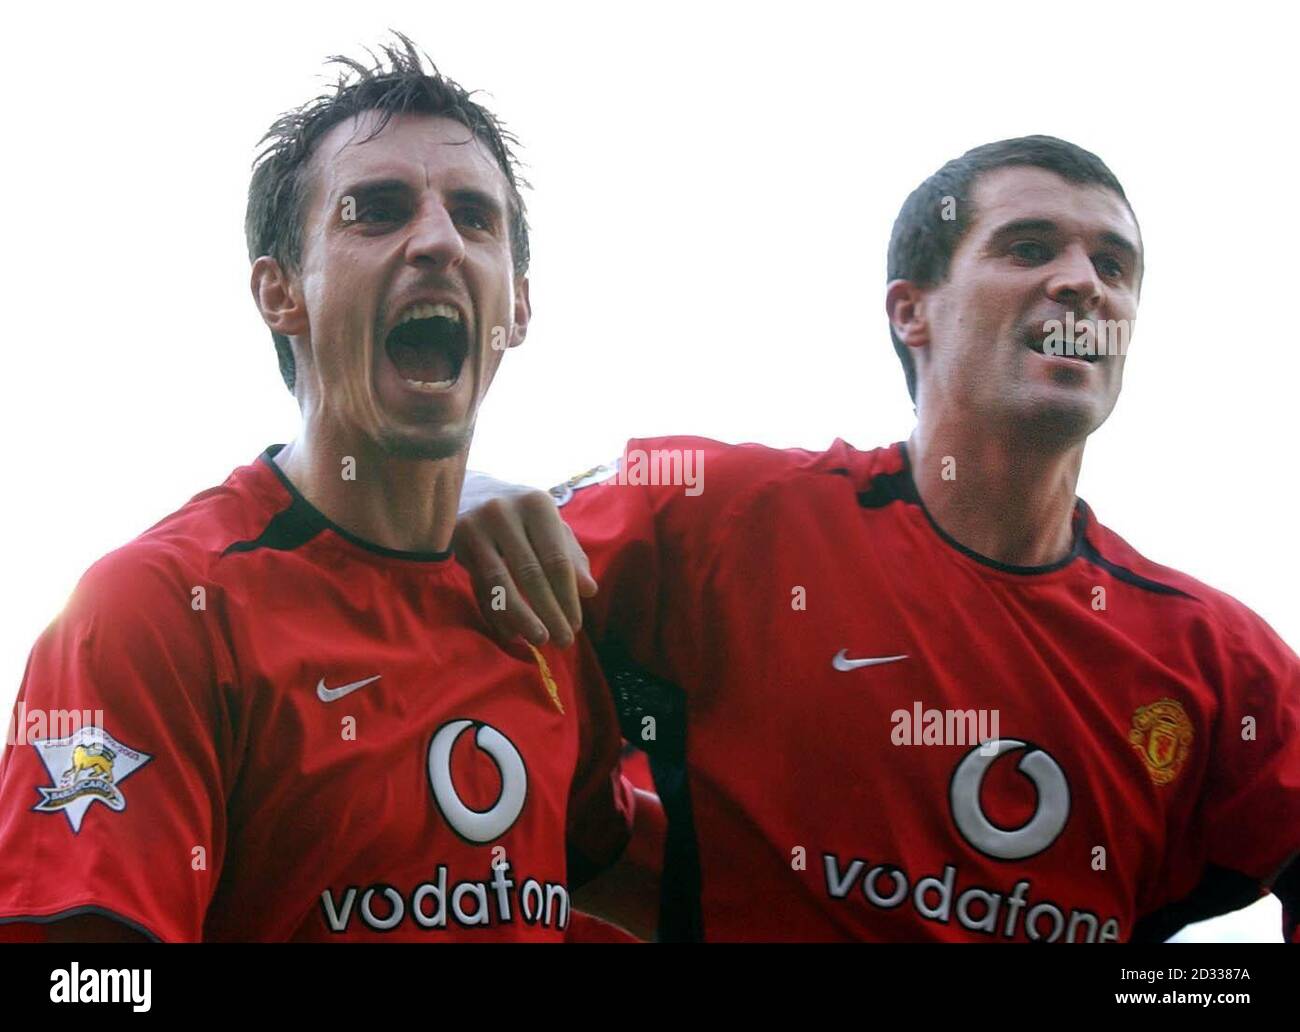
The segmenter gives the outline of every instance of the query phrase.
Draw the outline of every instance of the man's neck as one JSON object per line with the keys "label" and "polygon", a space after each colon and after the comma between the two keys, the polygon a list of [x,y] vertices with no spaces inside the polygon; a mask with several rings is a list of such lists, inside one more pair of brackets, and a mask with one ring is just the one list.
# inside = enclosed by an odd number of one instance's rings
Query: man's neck
{"label": "man's neck", "polygon": [[1075,492],[1085,443],[1049,443],[1011,429],[994,433],[974,432],[965,424],[921,421],[908,441],[908,452],[918,493],[932,518],[955,541],[985,557],[1008,565],[1028,567],[1048,565],[1065,557],[1072,547]]}
{"label": "man's neck", "polygon": [[274,460],[302,495],[332,522],[370,543],[390,549],[415,552],[441,552],[449,550],[457,516],[457,505],[465,472],[466,454],[438,460],[402,458],[387,454],[372,445],[336,443],[319,434],[305,433],[277,454]]}

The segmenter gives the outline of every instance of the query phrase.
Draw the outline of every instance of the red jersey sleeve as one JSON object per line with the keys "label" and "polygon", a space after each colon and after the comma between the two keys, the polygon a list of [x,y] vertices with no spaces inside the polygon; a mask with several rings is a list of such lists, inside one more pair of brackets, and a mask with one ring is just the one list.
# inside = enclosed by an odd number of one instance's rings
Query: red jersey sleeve
{"label": "red jersey sleeve", "polygon": [[[621,490],[614,480],[592,484],[579,482],[570,489],[567,484],[553,490],[562,515],[585,550],[599,588],[595,597],[584,601],[584,629],[597,643],[612,635],[624,641],[640,655],[653,650],[657,624],[660,571],[659,540],[649,492]],[[597,467],[612,475],[616,466]]]}
{"label": "red jersey sleeve", "polygon": [[705,583],[714,543],[726,534],[726,520],[739,501],[783,471],[813,456],[798,450],[776,450],[757,445],[728,445],[701,437],[631,439],[617,461],[588,471],[551,490],[563,516],[587,554],[600,592],[584,606],[584,624],[598,645],[612,637],[635,661],[665,676],[666,635],[679,642],[701,616],[701,586]]}
{"label": "red jersey sleeve", "polygon": [[221,872],[226,837],[225,800],[235,774],[229,762],[235,723],[226,711],[221,686],[230,684],[228,658],[222,656],[209,623],[214,617],[200,581],[186,576],[164,549],[129,546],[101,560],[85,575],[65,610],[39,639],[29,658],[0,772],[0,930],[28,939],[35,924],[81,912],[105,913],[165,942],[201,940],[206,910]]}
{"label": "red jersey sleeve", "polygon": [[633,787],[619,770],[622,739],[611,697],[590,642],[581,634],[571,651],[579,733],[579,754],[569,801],[567,825],[567,849],[570,886],[580,886],[617,860],[627,845],[631,832],[635,802]]}
{"label": "red jersey sleeve", "polygon": [[1300,859],[1300,660],[1260,618],[1248,612],[1229,631],[1224,692],[1205,795],[1200,812],[1200,829],[1209,863],[1248,875],[1267,890],[1287,867]]}

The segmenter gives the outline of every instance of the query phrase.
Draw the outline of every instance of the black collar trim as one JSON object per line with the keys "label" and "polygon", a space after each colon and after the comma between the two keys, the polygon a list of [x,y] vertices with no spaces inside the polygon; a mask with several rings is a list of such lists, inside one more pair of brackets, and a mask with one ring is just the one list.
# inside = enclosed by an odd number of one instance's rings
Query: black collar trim
{"label": "black collar trim", "polygon": [[915,485],[910,457],[905,443],[900,442],[898,446],[903,463],[902,471],[873,478],[869,490],[858,494],[859,503],[866,507],[878,507],[894,500],[900,500],[917,506],[941,540],[950,547],[976,562],[1001,572],[1019,575],[1039,575],[1057,571],[1068,565],[1085,552],[1089,509],[1081,499],[1076,499],[1073,521],[1074,537],[1070,551],[1062,558],[1050,564],[1038,566],[1020,566],[1004,563],[981,554],[955,540],[936,522],[924,504]]}
{"label": "black collar trim", "polygon": [[[1090,510],[1081,499],[1076,500],[1074,519],[1074,543],[1068,555],[1054,563],[1036,567],[1015,566],[999,562],[974,551],[954,539],[939,526],[925,507],[916,488],[909,456],[905,444],[899,443],[904,466],[900,472],[873,477],[868,490],[857,494],[859,504],[868,508],[881,508],[896,500],[916,505],[924,514],[931,527],[944,543],[973,560],[996,570],[1019,575],[1031,575],[1055,572],[1079,557],[1105,570],[1120,581],[1156,594],[1193,599],[1196,597],[1180,589],[1145,577],[1104,557],[1086,535],[1090,520]],[[837,469],[830,472],[848,475],[848,469]]]}
{"label": "black collar trim", "polygon": [[1156,594],[1167,595],[1191,599],[1195,597],[1178,588],[1152,580],[1117,564],[1101,555],[1091,543],[1085,540],[1083,550],[1085,559],[1106,570],[1113,576],[1124,582]]}
{"label": "black collar trim", "polygon": [[223,554],[251,551],[262,548],[288,551],[301,546],[327,529],[349,543],[370,553],[384,557],[419,562],[444,562],[452,556],[452,551],[407,551],[388,548],[365,540],[333,522],[307,500],[273,460],[283,448],[284,444],[276,444],[268,447],[259,458],[273,473],[291,496],[291,506],[276,515],[256,539],[238,542],[228,547]]}

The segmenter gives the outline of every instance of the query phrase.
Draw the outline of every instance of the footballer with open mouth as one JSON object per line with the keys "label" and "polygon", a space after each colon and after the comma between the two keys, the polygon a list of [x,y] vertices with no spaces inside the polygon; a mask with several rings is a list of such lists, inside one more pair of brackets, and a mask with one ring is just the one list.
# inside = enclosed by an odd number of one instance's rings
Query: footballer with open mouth
{"label": "footballer with open mouth", "polygon": [[[467,453],[479,407],[506,349],[522,342],[530,314],[525,262],[515,253],[514,224],[519,217],[497,160],[463,126],[448,118],[395,113],[377,132],[367,118],[335,127],[319,145],[319,185],[304,224],[301,276],[285,292],[299,291],[302,297],[278,315],[286,336],[293,339],[298,375],[295,390],[313,435],[372,469],[386,456],[417,461],[446,459]],[[302,445],[289,445],[277,461],[291,469]],[[338,466],[337,455],[312,458],[321,471]]]}

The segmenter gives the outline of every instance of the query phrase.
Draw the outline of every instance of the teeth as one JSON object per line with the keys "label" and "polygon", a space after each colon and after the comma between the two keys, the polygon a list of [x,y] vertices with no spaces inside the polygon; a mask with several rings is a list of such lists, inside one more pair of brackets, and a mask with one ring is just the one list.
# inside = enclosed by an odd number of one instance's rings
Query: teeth
{"label": "teeth", "polygon": [[428,392],[434,392],[447,389],[453,385],[454,380],[450,379],[442,381],[429,382],[417,381],[408,378],[403,381],[413,389]]}
{"label": "teeth", "polygon": [[446,318],[459,324],[461,320],[460,315],[456,308],[446,303],[431,304],[427,303],[417,303],[406,309],[397,322],[398,326],[413,320],[439,317]]}

